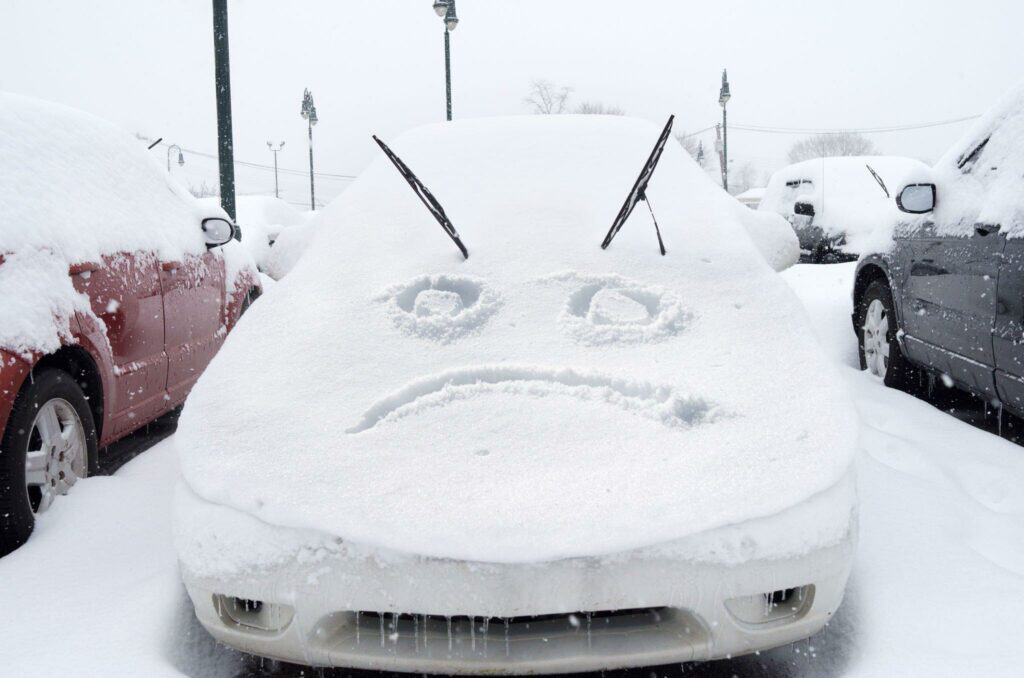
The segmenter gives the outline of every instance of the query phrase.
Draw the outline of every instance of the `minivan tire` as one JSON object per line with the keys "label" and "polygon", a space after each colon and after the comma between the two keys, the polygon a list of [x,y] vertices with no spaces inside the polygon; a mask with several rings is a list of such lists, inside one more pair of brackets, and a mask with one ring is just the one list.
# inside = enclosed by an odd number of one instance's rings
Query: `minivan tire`
{"label": "minivan tire", "polygon": [[880,304],[887,324],[884,340],[888,348],[888,357],[883,381],[886,386],[910,392],[917,388],[921,381],[921,370],[908,361],[903,353],[898,338],[899,328],[891,290],[885,280],[874,280],[867,288],[858,303],[856,328],[860,366],[862,370],[869,370],[867,350],[865,344],[865,327],[867,323],[869,311],[873,304]]}

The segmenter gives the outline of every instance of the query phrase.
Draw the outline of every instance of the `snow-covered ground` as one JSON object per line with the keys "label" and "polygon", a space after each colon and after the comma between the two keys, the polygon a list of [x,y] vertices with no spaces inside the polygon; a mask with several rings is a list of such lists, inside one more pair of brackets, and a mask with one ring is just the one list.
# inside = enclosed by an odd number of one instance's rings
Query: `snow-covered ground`
{"label": "snow-covered ground", "polygon": [[[858,472],[861,498],[861,538],[846,602],[830,627],[813,639],[757,656],[687,668],[685,675],[790,676],[1017,676],[1024,667],[1024,626],[1017,620],[1024,601],[1024,448],[994,435],[992,422],[965,423],[971,412],[955,417],[913,397],[884,388],[856,369],[856,351],[849,318],[852,264],[829,266],[798,266],[783,274],[803,301],[820,339],[842,370],[862,419]],[[170,503],[179,472],[171,443],[165,440],[111,476],[89,479],[38,521],[36,533],[26,546],[0,561],[0,634],[4,675],[148,675],[228,676],[261,674],[260,665],[214,644],[192,618],[190,605],[179,581],[171,538]],[[299,669],[266,666],[269,672],[299,675]],[[681,672],[659,667],[657,674]]]}

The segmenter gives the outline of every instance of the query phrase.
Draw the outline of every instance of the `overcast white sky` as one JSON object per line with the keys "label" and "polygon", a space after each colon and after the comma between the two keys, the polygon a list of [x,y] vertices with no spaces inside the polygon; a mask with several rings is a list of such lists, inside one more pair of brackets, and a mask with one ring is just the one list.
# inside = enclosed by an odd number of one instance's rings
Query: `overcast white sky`
{"label": "overcast white sky", "polygon": [[[721,68],[728,67],[733,94],[728,113],[735,124],[809,128],[873,127],[945,120],[982,112],[1024,74],[1024,6],[1011,0],[810,2],[686,2],[680,0],[459,0],[460,25],[452,37],[455,118],[527,113],[523,100],[534,77],[572,86],[576,101],[599,100],[660,123],[671,113],[678,115],[677,129],[697,130],[720,119],[717,97]],[[280,157],[282,167],[306,169],[305,125],[298,112],[304,86],[313,90],[321,122],[315,130],[318,171],[356,175],[376,151],[370,132],[390,139],[405,129],[444,117],[443,26],[427,0],[229,0],[236,159],[270,164],[267,139],[288,142]],[[0,88],[84,108],[134,131],[212,153],[216,150],[211,4],[210,0],[1,0],[0,9]],[[882,151],[934,160],[964,131],[967,123],[931,129],[871,136]],[[737,131],[730,134],[730,157],[768,170],[783,165],[786,149],[798,137]],[[216,183],[216,162],[186,153],[186,167],[174,170],[187,181]],[[240,193],[273,192],[273,173],[243,168],[238,175]],[[281,178],[286,200],[308,201],[308,187],[301,175]],[[335,196],[346,182],[327,178],[318,180],[318,195]]]}

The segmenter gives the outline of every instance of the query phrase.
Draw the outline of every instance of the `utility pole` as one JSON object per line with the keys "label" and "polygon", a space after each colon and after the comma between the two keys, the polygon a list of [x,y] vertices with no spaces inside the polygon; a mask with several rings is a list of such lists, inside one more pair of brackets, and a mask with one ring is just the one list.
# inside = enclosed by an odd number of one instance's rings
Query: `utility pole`
{"label": "utility pole", "polygon": [[[234,223],[236,219],[235,188],[230,80],[227,0],[213,0],[213,23],[215,58],[215,71],[216,101],[218,125],[218,153],[221,205]],[[241,240],[241,229],[236,225],[234,230],[236,239]]]}
{"label": "utility pole", "polygon": [[311,92],[305,88],[301,109],[301,116],[308,121],[308,126],[309,160],[310,166],[310,187],[311,211],[315,211],[315,194],[314,175],[313,146],[312,127],[317,124],[318,119],[316,110]]}
{"label": "utility pole", "polygon": [[275,198],[279,198],[278,168],[278,154],[285,144],[284,140],[279,143],[277,148],[275,148],[271,141],[267,141],[267,148],[273,153],[274,159],[275,196]]}
{"label": "utility pole", "polygon": [[723,187],[727,193],[729,189],[728,178],[728,158],[727,135],[727,104],[731,97],[730,87],[727,78],[727,72],[723,68],[722,83],[720,93],[719,103],[723,110],[722,129],[722,161]]}

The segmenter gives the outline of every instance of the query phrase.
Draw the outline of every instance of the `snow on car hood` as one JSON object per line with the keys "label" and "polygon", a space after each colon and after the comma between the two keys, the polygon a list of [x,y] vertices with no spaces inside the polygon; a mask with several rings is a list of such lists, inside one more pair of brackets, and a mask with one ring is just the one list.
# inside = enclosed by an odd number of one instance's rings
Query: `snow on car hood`
{"label": "snow on car hood", "polygon": [[419,128],[391,145],[443,204],[471,254],[464,258],[386,159],[380,158],[324,213],[313,244],[294,270],[252,307],[198,383],[187,404],[176,437],[186,483],[203,499],[248,512],[268,524],[317,530],[389,551],[491,562],[521,562],[625,551],[782,511],[837,484],[847,470],[856,436],[850,406],[835,374],[821,354],[797,300],[754,249],[734,205],[678,147],[667,148],[648,190],[669,253],[660,257],[651,217],[641,204],[607,251],[598,247],[655,141],[660,128],[635,120],[585,115],[465,121]]}
{"label": "snow on car hood", "polygon": [[[816,211],[812,224],[822,228],[825,234],[831,236],[845,235],[846,241],[841,249],[855,253],[863,252],[875,229],[884,228],[897,220],[900,214],[894,202],[895,192],[905,176],[927,170],[927,165],[911,158],[891,156],[852,156],[813,159],[787,166],[772,175],[758,210],[777,213],[788,218],[793,215],[795,202],[806,202],[813,205]],[[890,194],[889,198],[867,168],[869,164],[883,180]]]}

